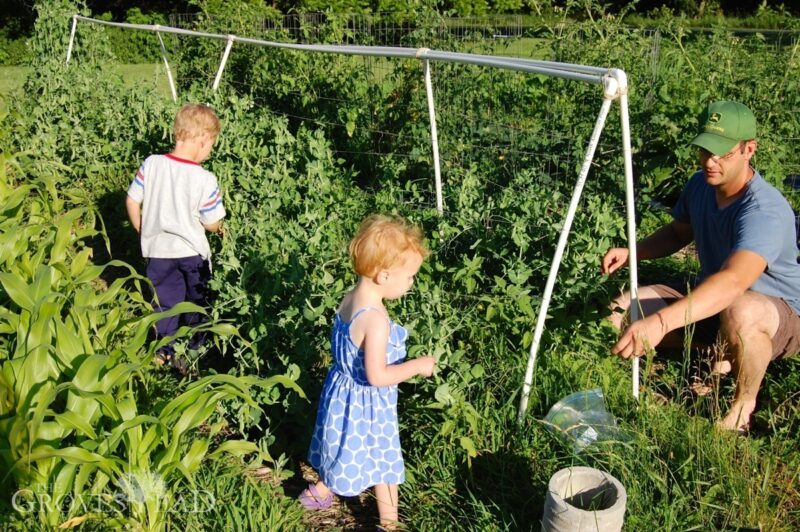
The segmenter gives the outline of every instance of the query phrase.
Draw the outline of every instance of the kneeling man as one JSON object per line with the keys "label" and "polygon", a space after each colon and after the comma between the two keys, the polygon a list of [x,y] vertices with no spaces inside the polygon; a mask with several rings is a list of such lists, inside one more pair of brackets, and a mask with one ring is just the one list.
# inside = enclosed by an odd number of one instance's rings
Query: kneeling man
{"label": "kneeling man", "polygon": [[[739,103],[721,100],[709,105],[700,117],[700,131],[690,144],[697,146],[700,170],[689,179],[672,211],[674,220],[637,244],[637,259],[646,260],[669,256],[695,241],[701,267],[698,284],[687,292],[663,284],[641,287],[638,295],[644,318],[626,326],[625,316],[617,311],[610,318],[623,332],[611,352],[623,358],[641,356],[647,347],[665,343],[681,345],[684,326],[697,323],[697,331],[713,327],[724,349],[711,370],[720,373],[734,372],[736,388],[731,408],[719,424],[723,428],[745,432],[756,405],[756,397],[769,363],[777,358],[795,355],[800,349],[800,272],[794,214],[787,200],[749,164],[757,148],[755,118],[750,109]],[[612,248],[602,259],[601,271],[609,275],[628,261],[628,248]],[[627,310],[630,305],[630,294],[624,294],[615,302],[616,308]]]}

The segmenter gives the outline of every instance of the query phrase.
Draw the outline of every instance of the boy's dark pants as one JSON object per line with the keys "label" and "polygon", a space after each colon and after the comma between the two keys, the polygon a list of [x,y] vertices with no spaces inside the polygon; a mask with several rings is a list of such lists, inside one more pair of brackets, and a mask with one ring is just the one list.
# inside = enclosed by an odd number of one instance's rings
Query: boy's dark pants
{"label": "boy's dark pants", "polygon": [[[198,255],[189,257],[177,258],[150,258],[147,265],[146,274],[153,284],[159,302],[158,311],[168,310],[178,303],[186,301],[205,306],[208,302],[208,283],[210,279],[210,271],[209,262]],[[193,326],[201,323],[206,320],[203,315],[198,313],[186,313],[159,320],[156,325],[157,336],[160,338],[173,335],[181,325]],[[192,339],[190,347],[195,348],[202,342],[201,334]]]}

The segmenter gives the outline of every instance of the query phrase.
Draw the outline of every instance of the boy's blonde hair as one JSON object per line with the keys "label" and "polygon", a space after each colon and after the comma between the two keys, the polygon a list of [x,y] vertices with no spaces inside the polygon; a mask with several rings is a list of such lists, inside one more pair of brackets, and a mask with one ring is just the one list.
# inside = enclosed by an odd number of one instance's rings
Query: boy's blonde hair
{"label": "boy's blonde hair", "polygon": [[205,134],[209,135],[212,139],[216,139],[220,131],[220,121],[211,107],[203,104],[185,104],[176,115],[174,125],[174,133],[176,141],[182,141],[191,140]]}
{"label": "boy's blonde hair", "polygon": [[376,276],[379,271],[393,267],[401,260],[401,256],[408,251],[416,252],[424,258],[428,255],[428,251],[424,246],[420,229],[401,218],[382,215],[371,215],[362,222],[356,235],[350,243],[349,250],[354,269],[359,275],[370,278]]}

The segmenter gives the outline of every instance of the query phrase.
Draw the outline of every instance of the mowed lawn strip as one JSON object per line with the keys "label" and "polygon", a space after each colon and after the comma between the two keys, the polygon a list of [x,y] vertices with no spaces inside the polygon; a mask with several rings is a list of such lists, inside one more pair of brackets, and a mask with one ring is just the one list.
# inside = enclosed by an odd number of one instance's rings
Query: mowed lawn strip
{"label": "mowed lawn strip", "polygon": [[[165,97],[171,97],[169,85],[163,65],[159,64],[123,64],[108,67],[118,73],[126,83],[136,83],[144,87],[155,87],[156,91]],[[7,98],[22,87],[31,68],[23,66],[0,66],[0,111],[6,111],[8,104]]]}

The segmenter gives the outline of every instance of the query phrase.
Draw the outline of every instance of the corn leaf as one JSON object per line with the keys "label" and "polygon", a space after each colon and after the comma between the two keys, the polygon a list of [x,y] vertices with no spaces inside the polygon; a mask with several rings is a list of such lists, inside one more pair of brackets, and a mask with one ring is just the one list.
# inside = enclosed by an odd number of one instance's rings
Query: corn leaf
{"label": "corn leaf", "polygon": [[98,437],[88,420],[72,411],[66,411],[66,412],[54,415],[54,420],[61,426],[66,429],[75,430],[92,439],[97,439]]}
{"label": "corn leaf", "polygon": [[31,288],[18,276],[10,273],[0,273],[0,283],[13,302],[22,309],[32,312],[34,307],[34,301]]}

